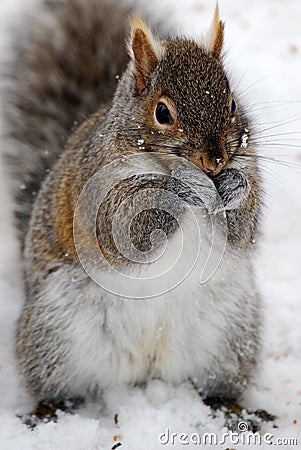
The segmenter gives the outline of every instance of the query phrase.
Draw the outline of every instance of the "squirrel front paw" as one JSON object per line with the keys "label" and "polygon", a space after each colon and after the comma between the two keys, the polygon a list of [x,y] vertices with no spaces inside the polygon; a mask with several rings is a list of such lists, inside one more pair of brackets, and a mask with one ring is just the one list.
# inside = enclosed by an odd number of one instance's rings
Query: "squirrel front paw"
{"label": "squirrel front paw", "polygon": [[205,208],[211,212],[216,211],[220,202],[219,197],[213,182],[207,175],[198,168],[185,161],[171,172],[172,177],[177,178],[179,182],[176,187],[177,195],[187,203],[192,206],[197,206]]}
{"label": "squirrel front paw", "polygon": [[250,185],[248,180],[244,173],[234,168],[224,169],[214,180],[214,183],[219,194],[222,200],[225,210],[231,210],[238,209],[244,202],[247,198],[249,194],[250,190]]}

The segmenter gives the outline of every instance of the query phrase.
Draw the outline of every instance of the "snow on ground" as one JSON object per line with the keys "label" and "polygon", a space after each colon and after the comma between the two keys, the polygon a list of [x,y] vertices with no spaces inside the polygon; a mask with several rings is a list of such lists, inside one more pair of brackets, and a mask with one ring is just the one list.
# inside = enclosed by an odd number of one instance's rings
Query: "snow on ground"
{"label": "snow on ground", "polygon": [[[220,0],[221,14],[226,23],[227,68],[233,75],[233,81],[256,115],[259,129],[265,129],[259,154],[274,158],[276,162],[264,163],[266,190],[266,208],[261,247],[256,267],[265,309],[265,344],[262,364],[255,383],[247,390],[243,403],[248,409],[264,408],[278,416],[277,429],[270,424],[263,425],[262,433],[272,433],[271,442],[275,444],[277,438],[298,438],[298,445],[280,445],[276,448],[301,448],[301,235],[301,134],[289,134],[301,131],[301,0]],[[167,429],[177,433],[216,433],[220,438],[224,430],[222,417],[213,419],[189,384],[175,388],[158,381],[152,381],[146,388],[124,389],[106,392],[101,403],[88,406],[75,415],[61,414],[57,423],[40,424],[34,431],[28,430],[15,415],[27,411],[32,407],[32,401],[19,384],[15,364],[13,346],[14,327],[22,304],[22,294],[15,236],[11,224],[11,214],[4,173],[0,178],[0,393],[0,450],[87,450],[110,449],[120,441],[124,450],[156,450],[160,448],[205,448],[201,445],[184,445],[176,438],[174,445],[159,445],[159,435]],[[171,16],[180,31],[200,35],[208,24],[214,6],[211,0],[165,0],[164,4],[158,0],[147,6],[162,18]],[[8,15],[32,4],[34,0],[0,0],[1,47],[5,39],[3,31]],[[238,444],[227,442],[215,448],[265,448],[260,446]],[[118,425],[114,421],[114,415],[118,413]]]}

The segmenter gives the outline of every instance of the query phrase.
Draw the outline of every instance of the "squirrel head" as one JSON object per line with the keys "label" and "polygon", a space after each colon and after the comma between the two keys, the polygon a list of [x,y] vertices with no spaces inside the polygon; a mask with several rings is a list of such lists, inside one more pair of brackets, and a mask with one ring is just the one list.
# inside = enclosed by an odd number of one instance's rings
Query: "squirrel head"
{"label": "squirrel head", "polygon": [[139,150],[172,153],[187,158],[207,174],[215,175],[221,171],[233,154],[233,141],[239,148],[246,124],[243,119],[243,114],[238,114],[238,109],[222,64],[224,25],[219,19],[218,6],[216,8],[212,24],[202,45],[190,39],[181,38],[161,40],[154,34],[140,17],[133,17],[131,24],[131,32],[128,47],[131,59],[129,67],[120,83],[115,99],[123,98],[123,107],[127,112],[127,119],[132,120],[129,134],[137,138]]}

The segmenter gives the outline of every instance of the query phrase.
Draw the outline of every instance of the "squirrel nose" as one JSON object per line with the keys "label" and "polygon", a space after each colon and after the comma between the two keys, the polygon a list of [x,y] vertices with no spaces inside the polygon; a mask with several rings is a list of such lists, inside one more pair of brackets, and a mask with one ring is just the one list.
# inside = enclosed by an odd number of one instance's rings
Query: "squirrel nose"
{"label": "squirrel nose", "polygon": [[216,174],[220,172],[225,165],[227,161],[227,158],[223,156],[209,158],[207,154],[202,155],[202,162],[203,170],[208,174]]}

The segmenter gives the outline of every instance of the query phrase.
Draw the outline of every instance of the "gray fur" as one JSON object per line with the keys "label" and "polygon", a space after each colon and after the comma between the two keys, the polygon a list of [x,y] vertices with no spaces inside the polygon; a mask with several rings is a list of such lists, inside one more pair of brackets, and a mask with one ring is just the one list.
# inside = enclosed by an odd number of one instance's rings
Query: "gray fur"
{"label": "gray fur", "polygon": [[[2,109],[3,125],[7,138],[5,157],[8,161],[8,167],[15,182],[17,224],[22,241],[28,228],[32,204],[40,188],[41,183],[62,152],[68,137],[83,121],[101,105],[110,101],[117,85],[117,77],[123,73],[128,60],[124,43],[128,26],[126,18],[130,12],[129,8],[122,6],[112,9],[109,1],[87,0],[69,0],[65,2],[57,0],[50,0],[41,5],[34,15],[28,13],[14,39],[14,60],[2,69],[2,76],[10,80],[3,94]],[[105,33],[108,17],[112,26],[109,34]]]}

